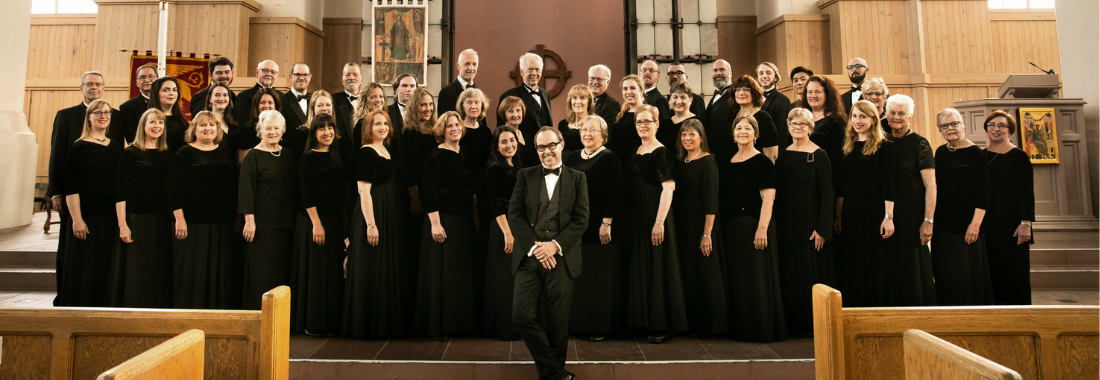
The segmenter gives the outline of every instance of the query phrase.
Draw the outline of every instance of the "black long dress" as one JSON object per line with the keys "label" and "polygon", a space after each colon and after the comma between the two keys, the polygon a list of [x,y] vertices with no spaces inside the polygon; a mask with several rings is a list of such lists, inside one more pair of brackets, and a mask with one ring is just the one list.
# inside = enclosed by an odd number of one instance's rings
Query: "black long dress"
{"label": "black long dress", "polygon": [[442,243],[434,242],[431,233],[431,222],[428,216],[423,218],[417,293],[417,307],[416,320],[417,330],[433,336],[472,331],[476,329],[476,318],[473,270],[473,255],[471,251],[474,236],[473,213],[474,179],[465,154],[437,147],[428,157],[425,163],[420,189],[425,214],[438,212],[438,219],[446,234],[446,240]]}
{"label": "black long dress", "polygon": [[255,149],[251,150],[241,163],[239,189],[239,214],[254,214],[255,232],[252,242],[248,243],[245,259],[243,308],[247,309],[260,310],[263,293],[281,285],[289,285],[293,258],[293,240],[300,199],[300,186],[298,178],[299,160],[291,149],[285,148],[275,155],[271,152]]}
{"label": "black long dress", "polygon": [[[622,220],[622,169],[616,153],[609,149],[605,149],[586,160],[579,151],[566,155],[563,162],[567,166],[585,173],[589,197],[589,223],[582,237],[582,248],[585,274],[574,280],[572,302],[569,326],[571,331],[585,334],[604,335],[623,329],[623,285],[622,240],[626,235],[623,227],[629,225]],[[600,240],[599,231],[604,218],[612,218],[611,243],[604,245]]]}
{"label": "black long dress", "polygon": [[168,178],[168,201],[170,210],[182,210],[187,229],[187,238],[174,240],[173,253],[173,302],[176,308],[199,309],[232,309],[240,307],[242,296],[242,263],[234,246],[241,236],[233,231],[237,208],[237,195],[238,175],[237,164],[228,148],[222,146],[206,152],[187,144],[178,150],[169,167]]}
{"label": "black long dress", "polygon": [[[490,158],[490,152],[494,146],[493,135],[482,118],[478,123],[478,128],[465,128],[465,132],[460,142],[461,150],[466,156],[468,165],[472,170],[472,177],[478,180],[473,181],[477,202],[476,216],[478,223],[472,251],[473,257],[473,279],[483,279],[486,275],[487,253],[490,230],[490,224],[496,223],[490,219],[490,203],[486,194],[486,183],[480,180],[485,178],[485,170]],[[479,319],[483,319],[482,313],[485,309],[483,303],[485,290],[483,281],[474,281],[475,306]]]}
{"label": "black long dress", "polygon": [[768,223],[767,235],[768,245],[763,249],[757,249],[754,244],[756,231],[759,225],[763,201],[760,190],[776,188],[775,168],[769,158],[760,153],[740,162],[725,162],[720,165],[720,212],[726,218],[721,228],[726,245],[723,274],[727,281],[727,294],[731,320],[732,338],[739,341],[770,342],[786,340],[788,336],[785,319],[779,271],[777,241],[775,223]]}
{"label": "black long dress", "polygon": [[895,201],[895,168],[893,144],[885,139],[871,156],[863,154],[865,141],[855,141],[851,152],[845,155],[842,165],[842,183],[838,187],[837,196],[843,199],[841,231],[844,235],[841,249],[836,253],[839,290],[844,293],[844,303],[853,307],[876,306],[887,306],[891,304],[889,298],[892,270],[898,264],[891,262],[889,255],[883,255],[893,247],[892,239],[883,239],[880,230],[885,214],[885,201]]}
{"label": "black long dress", "polygon": [[[678,164],[676,170],[676,187],[672,207],[677,217],[677,237],[679,241],[678,250],[689,329],[694,333],[723,334],[729,331],[729,316],[727,306],[727,298],[721,263],[725,255],[722,234],[718,195],[719,181],[718,166],[713,156],[708,155],[692,161]],[[711,233],[712,252],[706,257],[699,249],[707,215],[715,215]]]}
{"label": "black long dress", "polygon": [[[400,169],[399,176],[407,190],[402,194],[402,204],[406,206],[405,247],[411,253],[406,256],[410,270],[410,286],[414,286],[417,282],[421,245],[423,223],[426,218],[426,211],[413,216],[408,210],[412,200],[407,187],[418,186],[418,200],[423,208],[424,201],[422,184],[424,167],[428,157],[438,145],[432,133],[424,134],[413,128],[406,127],[401,138],[401,150],[397,163]],[[416,312],[410,308],[409,313]]]}
{"label": "black long dress", "polygon": [[635,155],[638,147],[642,144],[635,125],[635,112],[626,112],[619,120],[613,123],[609,122],[609,137],[606,143],[608,149],[616,153],[623,168],[624,176],[630,171],[629,164]]}
{"label": "black long dress", "polygon": [[79,195],[81,217],[87,227],[88,233],[84,240],[73,238],[65,245],[65,252],[57,258],[64,263],[58,267],[68,268],[58,280],[60,284],[54,306],[106,307],[111,299],[109,292],[112,281],[107,275],[115,258],[115,245],[118,238],[118,229],[114,198],[121,140],[115,138],[106,145],[80,140],[74,142],[68,152],[65,165],[66,199],[71,195]]}
{"label": "black long dress", "polygon": [[575,129],[570,127],[570,122],[566,119],[562,119],[557,126],[563,137],[564,144],[563,156],[578,150],[583,149],[583,144],[581,140],[579,127]]}
{"label": "black long dress", "polygon": [[[673,122],[671,118],[667,118],[660,121],[660,125],[657,131],[656,136],[657,140],[667,147],[676,147],[680,145],[680,130],[683,123],[693,119],[699,120],[698,116],[696,115],[683,120],[678,123]],[[669,148],[670,150],[674,150],[673,148]]]}
{"label": "black long dress", "polygon": [[845,133],[846,123],[841,117],[835,114],[830,114],[822,119],[814,122],[814,130],[810,137],[811,142],[817,145],[826,152],[832,166],[833,182],[832,180],[834,192],[839,194],[840,187],[843,186],[841,166],[844,158],[843,147],[845,140]]}
{"label": "black long dress", "polygon": [[1031,305],[1030,268],[1030,247],[1034,240],[1017,245],[1016,229],[1022,221],[1035,221],[1034,175],[1031,162],[1026,153],[1016,147],[1008,152],[1000,154],[983,149],[984,158],[988,161],[991,189],[989,205],[981,229],[984,233],[989,260],[990,281],[994,292],[995,305]]}
{"label": "black long dress", "polygon": [[479,205],[483,202],[488,203],[491,209],[488,224],[482,224],[482,228],[487,228],[489,232],[487,251],[484,309],[484,334],[502,340],[516,340],[520,338],[512,321],[512,314],[514,279],[511,270],[512,254],[504,252],[504,234],[495,217],[507,215],[510,200],[516,181],[517,167],[504,165],[494,160],[487,165],[484,177],[485,197],[479,198]]}
{"label": "black long dress", "polygon": [[348,274],[344,302],[344,313],[342,334],[354,337],[390,337],[399,335],[404,332],[414,294],[409,282],[412,269],[406,256],[418,254],[405,248],[405,217],[408,211],[398,202],[404,189],[399,181],[398,167],[394,160],[381,157],[375,149],[370,147],[361,147],[356,154],[355,180],[371,184],[370,195],[378,236],[378,245],[371,246],[367,240],[368,226],[362,210],[361,196],[356,196],[347,262]]}
{"label": "black long dress", "polygon": [[172,295],[172,270],[174,223],[167,201],[167,174],[173,155],[170,151],[152,150],[141,150],[132,145],[124,150],[119,160],[117,172],[116,202],[126,202],[126,214],[127,224],[131,231],[132,243],[118,242],[119,265],[115,268],[120,271],[119,298],[118,305],[124,307],[155,308],[171,308],[173,304]]}
{"label": "black long dress", "polygon": [[972,244],[965,243],[965,235],[976,209],[988,210],[990,199],[990,181],[988,164],[980,148],[975,145],[955,150],[949,149],[945,144],[936,150],[937,203],[932,244],[932,258],[936,281],[937,300],[942,306],[992,305],[994,301],[987,250],[983,231],[979,231],[978,239]]}
{"label": "black long dress", "polygon": [[921,171],[925,169],[935,169],[935,162],[930,145],[924,137],[913,131],[900,138],[891,138],[895,152],[895,181],[896,197],[894,205],[894,223],[895,231],[892,238],[893,248],[882,252],[888,259],[887,293],[884,306],[936,306],[935,289],[931,257],[928,246],[921,244],[920,229],[925,217],[925,187]]}
{"label": "black long dress", "polygon": [[[812,287],[819,283],[836,287],[835,270],[835,258],[833,253],[832,228],[834,210],[834,198],[831,163],[826,152],[819,148],[811,153],[787,150],[776,160],[776,172],[777,182],[775,208],[779,255],[779,268],[787,330],[793,337],[813,337]],[[815,242],[809,239],[815,231],[826,241],[821,250],[816,250]]]}
{"label": "black long dress", "polygon": [[[298,176],[300,184],[301,204],[296,223],[293,247],[294,253],[291,276],[294,307],[294,330],[320,334],[337,332],[341,327],[344,297],[343,261],[346,256],[344,243],[346,219],[345,215],[347,170],[339,153],[307,150],[300,160]],[[324,245],[316,244],[313,240],[313,223],[307,212],[308,208],[316,208],[316,214],[325,234]]]}
{"label": "black long dress", "polygon": [[628,206],[624,208],[625,218],[630,224],[627,238],[631,240],[629,254],[629,268],[628,326],[644,330],[677,332],[688,331],[688,326],[677,249],[678,245],[674,212],[670,209],[664,221],[664,241],[658,246],[654,246],[651,238],[659,207],[663,183],[673,179],[673,155],[664,147],[658,147],[650,153],[635,155],[628,164],[629,171],[626,189]]}

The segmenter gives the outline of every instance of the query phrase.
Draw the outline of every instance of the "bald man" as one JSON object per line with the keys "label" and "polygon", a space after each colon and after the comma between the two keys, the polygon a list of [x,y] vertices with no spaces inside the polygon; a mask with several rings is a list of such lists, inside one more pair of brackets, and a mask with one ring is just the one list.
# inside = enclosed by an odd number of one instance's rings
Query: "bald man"
{"label": "bald man", "polygon": [[704,124],[708,137],[708,144],[711,151],[721,163],[723,158],[728,161],[732,156],[735,150],[735,144],[732,138],[731,120],[728,119],[732,108],[729,103],[733,94],[729,89],[731,82],[731,66],[727,61],[719,59],[712,64],[712,81],[716,89],[706,109],[708,123]]}
{"label": "bald man", "polygon": [[851,88],[841,96],[845,113],[850,114],[853,104],[857,101],[863,99],[861,87],[867,76],[869,69],[865,60],[857,57],[850,60],[846,67],[848,76],[852,84]]}
{"label": "bald man", "polygon": [[250,121],[251,114],[252,100],[256,93],[262,89],[270,88],[277,82],[279,74],[279,67],[273,60],[264,60],[258,64],[255,73],[258,83],[251,88],[244,90],[237,94],[236,101],[234,104],[233,114],[234,120],[242,127]]}

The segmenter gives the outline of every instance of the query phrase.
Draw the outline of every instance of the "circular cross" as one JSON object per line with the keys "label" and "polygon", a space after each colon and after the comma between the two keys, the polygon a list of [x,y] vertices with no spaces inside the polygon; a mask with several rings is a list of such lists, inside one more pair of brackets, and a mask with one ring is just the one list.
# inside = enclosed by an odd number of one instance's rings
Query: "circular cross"
{"label": "circular cross", "polygon": [[[530,50],[529,52],[539,56],[545,60],[543,61],[552,60],[556,65],[557,69],[551,70],[545,69],[545,64],[539,83],[539,88],[545,88],[545,80],[549,77],[558,79],[553,88],[548,89],[548,98],[554,98],[563,90],[566,84],[566,80],[571,77],[571,71],[567,69],[566,64],[559,54],[551,50],[544,48],[543,44],[537,44],[534,50]],[[524,82],[520,70],[519,63],[517,62],[513,71],[508,75],[515,80],[517,87]]]}

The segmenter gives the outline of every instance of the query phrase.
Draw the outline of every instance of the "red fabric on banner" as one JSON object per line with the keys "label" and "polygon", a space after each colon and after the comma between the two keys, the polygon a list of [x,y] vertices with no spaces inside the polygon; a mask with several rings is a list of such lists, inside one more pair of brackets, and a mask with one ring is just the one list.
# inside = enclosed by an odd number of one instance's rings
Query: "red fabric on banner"
{"label": "red fabric on banner", "polygon": [[[179,84],[180,108],[188,122],[192,116],[189,111],[190,102],[192,95],[206,87],[210,82],[208,67],[209,58],[167,57],[165,75],[176,78]],[[144,55],[132,55],[130,72],[133,73],[139,67],[148,63],[156,64],[159,57]],[[130,76],[130,98],[137,97],[140,91],[133,76]]]}

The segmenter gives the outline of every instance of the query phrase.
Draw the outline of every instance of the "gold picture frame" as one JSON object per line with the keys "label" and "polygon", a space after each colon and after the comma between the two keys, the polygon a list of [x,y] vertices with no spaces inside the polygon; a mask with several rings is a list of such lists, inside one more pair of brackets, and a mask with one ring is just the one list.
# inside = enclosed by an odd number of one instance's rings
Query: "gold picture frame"
{"label": "gold picture frame", "polygon": [[1018,113],[1020,124],[1018,134],[1020,138],[1020,147],[1029,157],[1033,164],[1060,164],[1060,148],[1055,117],[1056,113],[1055,108],[1019,108]]}
{"label": "gold picture frame", "polygon": [[373,8],[374,20],[371,26],[372,30],[372,67],[373,81],[388,87],[400,74],[409,74],[414,76],[420,84],[426,83],[428,30],[427,1],[411,1],[401,5],[391,4],[383,5],[376,0]]}

